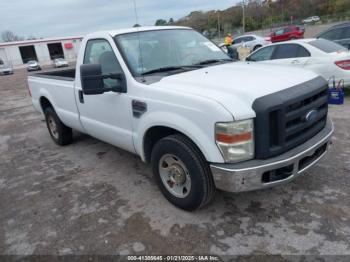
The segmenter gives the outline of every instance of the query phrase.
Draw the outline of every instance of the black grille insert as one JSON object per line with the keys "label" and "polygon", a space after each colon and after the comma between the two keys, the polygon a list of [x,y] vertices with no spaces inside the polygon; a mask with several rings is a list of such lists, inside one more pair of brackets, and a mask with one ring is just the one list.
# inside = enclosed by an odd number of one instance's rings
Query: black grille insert
{"label": "black grille insert", "polygon": [[323,78],[319,77],[300,85],[257,99],[252,106],[257,116],[255,122],[256,154],[256,158],[264,159],[278,155],[296,147],[307,141],[321,131],[325,126],[327,121],[328,107],[328,84]]}
{"label": "black grille insert", "polygon": [[265,172],[262,176],[262,182],[265,183],[269,183],[279,181],[286,179],[292,175],[293,175],[293,171],[294,167],[293,164],[278,169]]}

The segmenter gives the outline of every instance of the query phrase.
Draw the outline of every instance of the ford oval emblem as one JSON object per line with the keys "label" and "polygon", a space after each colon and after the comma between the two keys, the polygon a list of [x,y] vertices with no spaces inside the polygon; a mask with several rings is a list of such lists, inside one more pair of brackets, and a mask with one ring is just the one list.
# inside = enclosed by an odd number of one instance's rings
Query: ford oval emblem
{"label": "ford oval emblem", "polygon": [[313,110],[309,112],[308,112],[305,117],[305,122],[312,122],[316,119],[318,115],[318,111],[317,110]]}

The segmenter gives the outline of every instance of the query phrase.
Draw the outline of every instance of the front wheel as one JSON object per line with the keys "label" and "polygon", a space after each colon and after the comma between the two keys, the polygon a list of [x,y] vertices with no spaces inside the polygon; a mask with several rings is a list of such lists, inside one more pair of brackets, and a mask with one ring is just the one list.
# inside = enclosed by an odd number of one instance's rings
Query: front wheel
{"label": "front wheel", "polygon": [[199,150],[189,139],[181,135],[176,134],[164,138],[157,142],[152,152],[151,161],[154,175],[161,190],[166,199],[174,205],[184,210],[191,211],[198,209],[209,203],[215,193],[215,188],[210,169],[208,164]]}

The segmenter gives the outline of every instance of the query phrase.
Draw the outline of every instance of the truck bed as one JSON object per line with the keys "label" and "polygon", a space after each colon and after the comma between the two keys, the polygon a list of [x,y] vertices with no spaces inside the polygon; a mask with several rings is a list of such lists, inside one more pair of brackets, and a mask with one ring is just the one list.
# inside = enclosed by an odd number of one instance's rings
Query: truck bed
{"label": "truck bed", "polygon": [[70,81],[74,81],[75,79],[75,74],[76,70],[74,69],[67,69],[63,70],[58,70],[43,72],[33,74],[30,76],[39,77],[53,79],[59,80]]}
{"label": "truck bed", "polygon": [[79,114],[77,108],[74,88],[75,90],[75,74],[76,70],[71,68],[72,69],[60,69],[52,70],[31,74],[28,77],[28,85],[32,98],[33,105],[36,110],[43,113],[43,106],[42,102],[43,97],[51,103],[60,119],[64,124],[74,129],[81,131],[83,127],[80,125]]}

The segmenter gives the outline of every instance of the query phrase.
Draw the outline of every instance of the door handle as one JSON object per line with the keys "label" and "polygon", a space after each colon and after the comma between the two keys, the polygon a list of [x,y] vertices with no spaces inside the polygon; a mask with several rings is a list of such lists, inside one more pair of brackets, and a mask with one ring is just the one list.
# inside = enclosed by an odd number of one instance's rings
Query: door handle
{"label": "door handle", "polygon": [[293,59],[292,64],[299,64],[301,62],[298,60],[294,60]]}
{"label": "door handle", "polygon": [[78,91],[79,99],[80,103],[84,104],[82,103],[84,103],[84,98],[83,91],[81,90]]}

